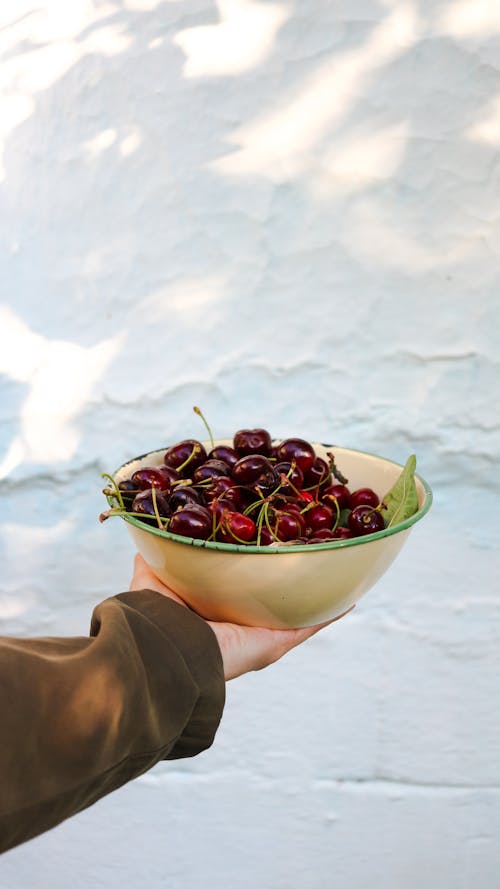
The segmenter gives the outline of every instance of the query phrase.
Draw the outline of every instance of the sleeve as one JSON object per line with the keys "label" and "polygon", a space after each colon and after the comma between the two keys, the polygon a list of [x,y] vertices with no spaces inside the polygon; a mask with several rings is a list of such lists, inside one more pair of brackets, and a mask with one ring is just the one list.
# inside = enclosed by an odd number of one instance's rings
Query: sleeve
{"label": "sleeve", "polygon": [[151,768],[159,760],[194,756],[211,745],[223,711],[225,687],[222,659],[216,637],[208,624],[188,609],[158,593],[146,590],[125,593],[106,600],[94,610],[89,637],[22,639],[0,638],[0,852],[40,834]]}

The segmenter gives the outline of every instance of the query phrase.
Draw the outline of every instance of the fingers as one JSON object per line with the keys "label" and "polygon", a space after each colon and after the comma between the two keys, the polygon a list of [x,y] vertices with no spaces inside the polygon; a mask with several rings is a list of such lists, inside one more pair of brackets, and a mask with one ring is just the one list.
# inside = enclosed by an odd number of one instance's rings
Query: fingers
{"label": "fingers", "polygon": [[324,622],[308,627],[301,628],[297,630],[285,631],[286,632],[290,632],[296,634],[296,638],[295,645],[299,644],[314,635],[322,629],[339,620],[353,610],[356,607],[355,604],[348,609],[334,618]]}
{"label": "fingers", "polygon": [[301,644],[324,628],[340,619],[355,608],[355,604],[343,613],[328,621],[313,626],[296,629],[271,631],[273,635],[275,648],[274,655],[270,658],[269,663],[274,662],[279,659],[289,651]]}
{"label": "fingers", "polygon": [[[286,653],[306,640],[330,624],[340,619],[353,609],[354,605],[343,613],[332,619],[310,627],[277,630],[261,627],[250,627],[223,622],[208,621],[218,641],[224,664],[225,679],[231,679],[253,670],[260,670],[283,657]],[[175,600],[182,605],[187,605],[184,601],[157,578],[141,555],[137,553],[134,560],[134,570],[129,590],[152,589]]]}

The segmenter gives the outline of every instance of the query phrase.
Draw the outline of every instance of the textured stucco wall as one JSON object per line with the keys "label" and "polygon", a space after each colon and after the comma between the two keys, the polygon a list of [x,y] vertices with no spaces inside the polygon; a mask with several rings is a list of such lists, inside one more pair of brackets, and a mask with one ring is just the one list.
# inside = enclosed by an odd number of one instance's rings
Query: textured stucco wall
{"label": "textured stucco wall", "polygon": [[49,834],[2,857],[0,889],[112,887],[275,889],[497,889],[499,868],[500,764],[498,549],[499,369],[500,6],[497,0],[378,2],[150,0],[3,0],[0,11],[0,541],[1,551],[0,632],[23,635],[86,633],[93,604],[129,584],[132,547],[120,522],[99,526],[101,474],[133,455],[201,431],[190,406],[200,403],[220,436],[246,425],[267,425],[276,436],[297,433],[403,459],[413,450],[435,491],[435,505],[388,574],[350,616],[267,671],[230,683],[225,715],[214,748],[192,761],[165,764]]}

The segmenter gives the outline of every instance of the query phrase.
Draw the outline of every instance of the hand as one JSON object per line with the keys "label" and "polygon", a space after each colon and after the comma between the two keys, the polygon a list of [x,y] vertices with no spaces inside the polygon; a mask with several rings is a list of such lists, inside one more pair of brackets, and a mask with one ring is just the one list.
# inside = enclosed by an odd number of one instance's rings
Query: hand
{"label": "hand", "polygon": [[[231,623],[207,621],[216,636],[222,655],[226,681],[253,670],[259,670],[276,661],[290,650],[304,641],[324,627],[345,615],[341,615],[333,620],[310,627],[298,629],[275,630],[258,627],[247,627]],[[138,553],[135,557],[133,577],[130,586],[130,590],[151,589],[169,597],[185,607],[186,603],[175,593],[158,579],[141,556]]]}

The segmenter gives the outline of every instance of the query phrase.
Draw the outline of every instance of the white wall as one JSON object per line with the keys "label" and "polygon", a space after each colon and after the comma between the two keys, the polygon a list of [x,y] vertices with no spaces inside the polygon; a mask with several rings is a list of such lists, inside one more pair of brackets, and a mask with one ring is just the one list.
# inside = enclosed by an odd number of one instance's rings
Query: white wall
{"label": "white wall", "polygon": [[230,683],[224,719],[213,749],[191,761],[165,764],[53,831],[1,858],[0,887],[196,889],[224,885],[237,889],[497,889],[500,792],[498,678],[500,629],[498,595],[499,324],[500,10],[498,0],[309,2],[248,0],[71,0],[3,0],[0,12],[0,381],[1,557],[0,632],[21,635],[86,633],[94,603],[129,586],[132,549],[121,522],[96,523],[103,504],[100,474],[136,454],[202,431],[190,408],[201,403],[219,436],[246,425],[267,425],[274,435],[301,434],[403,459],[413,450],[435,493],[435,505],[389,572],[351,615],[269,670]]}

